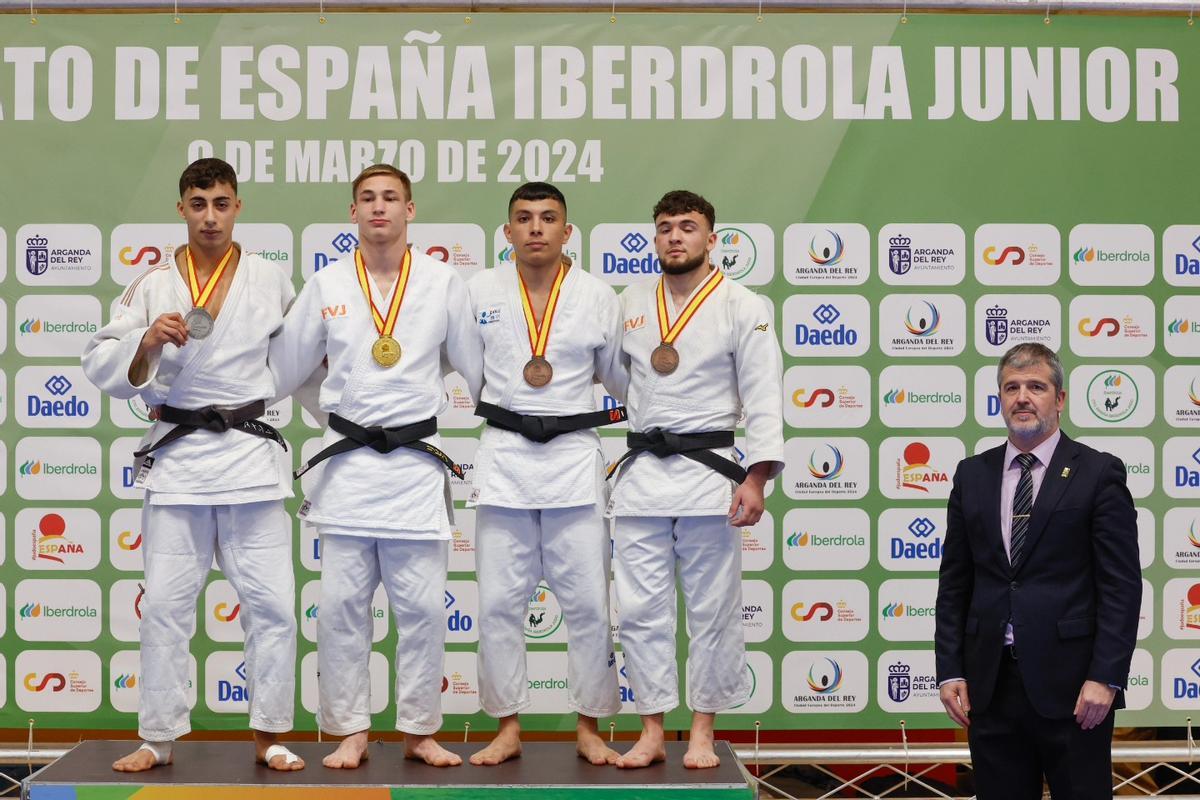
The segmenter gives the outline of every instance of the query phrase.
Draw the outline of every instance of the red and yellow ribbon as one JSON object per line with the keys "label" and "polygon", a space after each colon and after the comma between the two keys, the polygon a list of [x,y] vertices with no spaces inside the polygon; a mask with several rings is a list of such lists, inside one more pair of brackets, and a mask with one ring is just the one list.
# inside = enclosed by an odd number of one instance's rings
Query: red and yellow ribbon
{"label": "red and yellow ribbon", "polygon": [[527,288],[518,270],[518,278],[522,303],[530,342],[531,351],[534,358],[543,358],[548,345],[549,334],[563,282],[566,274],[566,268],[564,264],[560,263],[559,271],[551,288],[542,316],[542,324],[538,325],[534,316]]}
{"label": "red and yellow ribbon", "polygon": [[380,313],[374,302],[368,280],[366,268],[360,250],[355,249],[355,260],[357,276],[360,287],[368,300],[375,326],[381,337],[390,337],[394,329],[406,290],[411,268],[411,250],[406,250],[401,264],[399,274],[393,286],[386,316]]}
{"label": "red and yellow ribbon", "polygon": [[664,279],[660,278],[656,293],[658,318],[662,344],[672,345],[706,299],[713,293],[724,277],[723,272],[719,269],[714,268],[710,276],[698,291],[692,297],[673,324],[670,324],[664,286]]}
{"label": "red and yellow ribbon", "polygon": [[234,252],[234,247],[231,245],[210,276],[203,288],[200,287],[196,274],[190,248],[186,250],[189,286],[193,307],[204,308],[214,291]]}

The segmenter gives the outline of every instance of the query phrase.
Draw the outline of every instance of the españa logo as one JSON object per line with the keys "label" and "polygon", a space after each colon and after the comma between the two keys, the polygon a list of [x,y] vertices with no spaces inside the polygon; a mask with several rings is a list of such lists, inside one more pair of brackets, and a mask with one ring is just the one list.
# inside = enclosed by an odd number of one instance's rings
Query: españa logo
{"label": "espa\u00f1a logo", "polygon": [[937,483],[945,483],[949,482],[949,477],[945,472],[929,463],[931,459],[931,452],[928,446],[919,441],[911,443],[904,448],[902,462],[897,464],[899,487],[928,493],[930,484]]}
{"label": "espa\u00f1a logo", "polygon": [[66,538],[66,521],[60,514],[51,513],[43,516],[39,521],[37,530],[33,532],[33,555],[35,559],[45,560],[60,564],[65,563],[64,556],[71,555],[81,555],[85,552],[83,546],[76,542],[72,542]]}

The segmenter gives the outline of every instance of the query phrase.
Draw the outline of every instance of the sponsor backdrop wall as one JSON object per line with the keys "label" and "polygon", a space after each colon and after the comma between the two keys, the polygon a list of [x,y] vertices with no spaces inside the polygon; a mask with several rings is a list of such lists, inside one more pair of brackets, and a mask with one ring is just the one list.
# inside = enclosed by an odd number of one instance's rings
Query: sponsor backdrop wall
{"label": "sponsor backdrop wall", "polygon": [[[1002,441],[993,363],[1010,344],[1033,340],[1061,350],[1068,369],[1067,431],[1124,459],[1138,508],[1144,600],[1124,724],[1174,724],[1200,709],[1200,226],[1192,155],[1200,135],[1200,34],[1181,19],[914,15],[902,26],[894,16],[792,15],[603,15],[331,15],[324,25],[313,15],[67,16],[0,18],[0,135],[5,158],[0,221],[0,726],[133,727],[140,680],[137,648],[143,539],[129,455],[148,423],[145,406],[103,398],[80,372],[78,355],[123,288],[185,238],[175,211],[177,175],[191,158],[215,154],[236,163],[245,205],[235,238],[301,282],[354,247],[347,180],[369,162],[392,162],[413,174],[418,215],[411,240],[465,276],[512,258],[501,231],[508,194],[524,179],[550,179],[566,191],[576,232],[568,248],[576,263],[618,288],[657,275],[649,208],[664,190],[686,185],[716,201],[719,267],[769,298],[785,358],[786,470],[771,488],[763,521],[744,532],[744,623],[756,689],[750,702],[722,717],[725,727],[801,728],[944,727],[933,678],[932,617],[950,481],[958,459]],[[217,571],[200,598],[193,652],[194,720],[199,728],[242,728],[247,718],[238,601]],[[446,610],[446,727],[479,726],[474,521],[461,483]],[[530,726],[567,730],[565,630],[553,592],[543,584],[529,601]],[[313,728],[320,556],[317,540],[297,522],[298,727]],[[389,663],[396,636],[381,594],[374,605],[373,710],[382,729],[393,723]],[[447,380],[446,450],[470,472],[479,429],[461,381]],[[318,433],[291,400],[270,410],[300,458],[313,454]],[[622,452],[621,430],[603,437],[610,459]],[[637,721],[623,677],[624,728]]]}

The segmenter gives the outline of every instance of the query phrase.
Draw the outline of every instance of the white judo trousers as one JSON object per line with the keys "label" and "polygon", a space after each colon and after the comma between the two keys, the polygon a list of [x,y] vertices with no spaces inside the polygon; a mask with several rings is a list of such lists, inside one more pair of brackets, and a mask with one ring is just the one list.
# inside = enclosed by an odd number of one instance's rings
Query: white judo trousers
{"label": "white judo trousers", "polygon": [[566,508],[520,509],[483,505],[477,507],[476,567],[480,594],[479,658],[480,704],[488,715],[502,718],[522,711],[530,705],[524,627],[530,597],[543,576],[562,608],[568,635],[568,708],[594,718],[612,716],[620,711],[607,591],[610,557],[608,525],[598,504]]}
{"label": "white judo trousers", "polygon": [[221,505],[145,505],[142,512],[145,592],[141,605],[141,678],[138,733],[145,741],[168,742],[190,732],[188,696],[190,641],[195,631],[197,598],[204,586],[214,557],[236,592],[241,608],[250,728],[275,734],[292,729],[295,683],[296,620],[290,520],[280,500]]}
{"label": "white judo trousers", "polygon": [[369,660],[372,642],[371,599],[382,579],[398,634],[394,665],[397,714],[396,729],[408,734],[425,735],[436,733],[442,724],[441,695],[444,662],[446,577],[450,544],[446,540],[386,538],[324,533],[320,527],[322,572],[317,629],[319,685],[318,723],[322,730],[341,737],[371,728]]}
{"label": "white judo trousers", "polygon": [[668,712],[679,704],[676,652],[676,573],[684,593],[689,646],[686,668],[689,707],[696,712],[714,713],[741,705],[750,698],[753,683],[747,669],[741,613],[741,533],[722,516],[670,517],[616,517],[614,528],[615,560],[614,576],[619,608],[619,637],[624,654],[626,672],[640,716]]}

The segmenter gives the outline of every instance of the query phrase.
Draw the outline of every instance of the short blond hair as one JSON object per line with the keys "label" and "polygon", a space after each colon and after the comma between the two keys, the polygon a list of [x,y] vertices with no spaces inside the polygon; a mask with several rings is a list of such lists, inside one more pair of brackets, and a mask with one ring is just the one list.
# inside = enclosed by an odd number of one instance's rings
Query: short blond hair
{"label": "short blond hair", "polygon": [[352,184],[352,200],[357,201],[357,191],[361,183],[369,178],[382,175],[397,178],[403,184],[407,202],[412,200],[411,180],[405,172],[389,164],[374,164],[364,169],[354,180]]}

